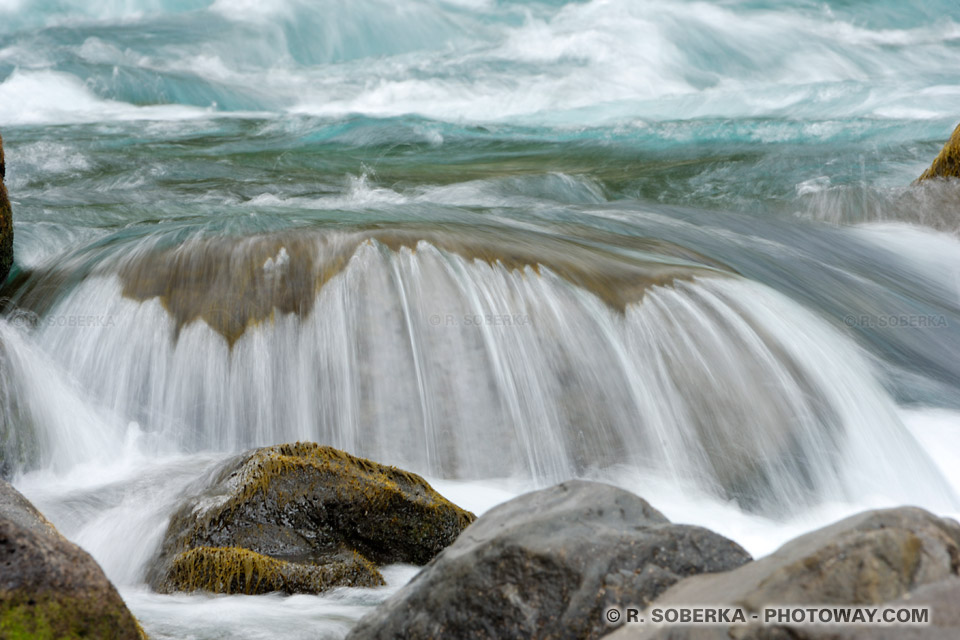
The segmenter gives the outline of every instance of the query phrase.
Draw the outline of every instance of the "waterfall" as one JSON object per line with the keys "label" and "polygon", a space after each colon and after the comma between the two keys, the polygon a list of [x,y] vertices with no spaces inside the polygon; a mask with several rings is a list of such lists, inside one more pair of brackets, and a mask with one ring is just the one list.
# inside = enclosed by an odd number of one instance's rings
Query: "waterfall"
{"label": "waterfall", "polygon": [[[5,446],[32,468],[69,463],[109,449],[121,426],[134,421],[161,446],[184,452],[225,452],[295,440],[317,441],[439,478],[524,477],[542,485],[612,467],[628,466],[687,481],[748,508],[775,513],[804,502],[847,498],[881,489],[906,500],[920,490],[951,505],[952,493],[900,423],[894,404],[875,379],[869,360],[851,340],[816,315],[761,284],[717,273],[651,285],[621,310],[545,266],[519,268],[467,257],[427,242],[394,248],[371,238],[358,243],[340,270],[304,292],[312,300],[231,322],[209,322],[178,307],[198,301],[157,296],[139,300],[127,294],[148,271],[131,268],[132,257],[119,272],[104,269],[86,278],[52,305],[29,336],[5,327],[5,391],[19,400],[4,407],[6,424],[29,423],[29,435],[7,428]],[[242,280],[245,267],[231,257],[232,277],[202,272],[193,276],[205,283],[218,281],[239,299],[248,299],[244,285],[265,294],[292,289],[303,247],[274,245],[255,276]],[[341,244],[317,241],[315,262],[328,263],[344,250]],[[216,265],[197,243],[187,264]],[[49,402],[51,384],[57,385],[56,404]],[[199,302],[220,303],[208,293]]]}

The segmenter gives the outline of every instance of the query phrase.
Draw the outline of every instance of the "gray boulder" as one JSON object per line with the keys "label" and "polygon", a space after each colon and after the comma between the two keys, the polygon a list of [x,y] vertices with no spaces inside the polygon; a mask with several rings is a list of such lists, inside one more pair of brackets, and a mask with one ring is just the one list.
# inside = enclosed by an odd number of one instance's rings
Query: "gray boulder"
{"label": "gray boulder", "polygon": [[948,580],[922,586],[904,596],[900,599],[886,604],[891,607],[927,607],[930,612],[930,624],[923,626],[856,627],[850,627],[821,630],[805,630],[802,638],[812,640],[957,640],[960,636],[960,579],[953,578]]}
{"label": "gray boulder", "polygon": [[[728,572],[689,578],[675,585],[653,603],[654,607],[689,605],[728,605],[742,608],[748,614],[761,613],[766,605],[833,604],[851,606],[879,605],[902,598],[924,585],[930,585],[954,578],[960,570],[960,526],[953,520],[939,518],[919,508],[901,508],[862,513],[790,541],[771,555]],[[877,636],[878,628],[827,629],[823,627],[790,627],[754,624],[745,626],[654,626],[629,625],[610,636],[615,640],[646,639],[727,639],[826,638],[856,632],[861,638]]]}
{"label": "gray boulder", "polygon": [[608,607],[628,603],[643,606],[681,578],[704,572],[729,570],[751,560],[749,555],[735,543],[700,527],[674,525],[638,496],[608,485],[581,481],[572,481],[519,497],[486,513],[394,596],[359,622],[347,637],[351,640],[390,638],[597,638],[610,630],[603,616]]}
{"label": "gray boulder", "polygon": [[135,640],[146,637],[114,587],[91,556],[62,536],[24,497],[5,481],[0,480],[0,638],[47,640],[66,638],[110,638],[120,640]]}

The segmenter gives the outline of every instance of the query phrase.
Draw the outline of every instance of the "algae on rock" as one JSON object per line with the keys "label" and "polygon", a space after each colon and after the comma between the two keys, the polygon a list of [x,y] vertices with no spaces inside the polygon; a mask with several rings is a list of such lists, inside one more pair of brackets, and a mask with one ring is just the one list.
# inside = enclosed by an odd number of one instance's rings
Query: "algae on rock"
{"label": "algae on rock", "polygon": [[230,593],[262,593],[276,590],[287,593],[315,593],[336,586],[376,586],[384,582],[375,565],[395,563],[425,564],[452,542],[476,517],[452,504],[431,488],[420,476],[313,443],[295,443],[264,448],[242,454],[223,465],[205,491],[187,500],[172,518],[158,555],[148,571],[147,581],[157,591],[200,590]]}
{"label": "algae on rock", "polygon": [[82,638],[114,638],[118,640],[138,640],[146,637],[116,590],[90,555],[63,537],[23,496],[7,483],[0,479],[0,556],[3,560],[0,570],[0,638],[7,640],[70,640]]}
{"label": "algae on rock", "polygon": [[960,178],[960,125],[958,125],[951,137],[946,143],[941,151],[934,160],[929,168],[925,170],[917,180],[917,183],[933,178]]}
{"label": "algae on rock", "polygon": [[321,566],[288,562],[236,547],[222,548],[200,547],[180,553],[174,558],[170,580],[175,590],[182,591],[200,590],[220,593],[253,595],[273,592],[317,594],[333,585],[345,584],[368,587],[381,586],[385,583],[377,568],[368,560],[356,553],[340,561],[328,562]]}

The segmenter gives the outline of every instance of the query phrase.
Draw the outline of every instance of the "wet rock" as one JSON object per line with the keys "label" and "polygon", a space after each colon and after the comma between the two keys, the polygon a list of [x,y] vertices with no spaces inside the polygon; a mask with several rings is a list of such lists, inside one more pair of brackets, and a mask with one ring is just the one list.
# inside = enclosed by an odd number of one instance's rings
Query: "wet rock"
{"label": "wet rock", "polygon": [[5,280],[13,263],[13,240],[12,211],[4,182],[5,174],[5,167],[2,137],[0,137],[0,285]]}
{"label": "wet rock", "polygon": [[[311,315],[319,291],[346,268],[362,245],[375,245],[396,253],[416,250],[422,242],[471,261],[479,261],[521,272],[545,268],[573,284],[592,292],[613,308],[622,312],[629,303],[639,301],[648,289],[699,276],[717,277],[722,265],[688,249],[660,240],[632,238],[625,246],[633,251],[646,251],[705,266],[670,265],[662,261],[624,260],[622,255],[597,250],[546,235],[517,230],[485,230],[474,225],[462,229],[450,224],[441,229],[409,226],[403,230],[360,227],[329,232],[286,231],[253,236],[238,242],[234,237],[195,238],[172,246],[159,246],[121,261],[120,268],[124,296],[139,301],[158,299],[175,321],[177,332],[199,319],[223,336],[231,347],[247,330],[280,314]],[[43,290],[46,297],[59,288],[65,275],[57,265],[35,273],[23,286]],[[603,242],[617,242],[615,237],[603,236]],[[18,304],[26,304],[25,296],[18,296]]]}
{"label": "wet rock", "polygon": [[173,517],[158,556],[148,573],[148,583],[160,592],[203,590],[227,593],[316,593],[335,586],[376,586],[384,583],[376,565],[395,563],[425,564],[454,540],[476,517],[444,499],[417,475],[362,459],[332,448],[311,443],[296,443],[255,450],[234,458],[217,471],[209,489],[185,502]]}
{"label": "wet rock", "polygon": [[643,606],[680,579],[698,573],[731,569],[751,560],[739,545],[703,528],[673,524],[641,498],[606,484],[574,481],[522,496],[486,513],[400,591],[364,619],[347,636],[352,640],[379,638],[598,638],[610,630],[603,616],[607,608],[625,603]]}
{"label": "wet rock", "polygon": [[[921,586],[952,579],[960,573],[960,526],[953,520],[939,518],[919,508],[901,508],[862,513],[789,542],[771,555],[728,572],[689,578],[677,584],[655,601],[655,607],[687,605],[729,605],[739,607],[750,613],[761,613],[767,605],[835,604],[849,606],[879,605],[905,596]],[[779,638],[824,638],[840,632],[817,628],[748,625],[744,626],[687,627],[671,626],[659,627],[628,626],[612,635],[615,640],[667,638],[671,640],[729,638],[768,640]],[[861,631],[875,633],[876,627]]]}
{"label": "wet rock", "polygon": [[928,608],[930,613],[930,625],[902,625],[882,627],[863,626],[819,629],[806,629],[802,631],[799,640],[956,640],[960,635],[960,579],[955,578],[923,586],[897,600],[884,605],[889,607]]}
{"label": "wet rock", "polygon": [[918,183],[932,178],[960,178],[960,125],[957,126],[951,137],[944,146],[929,168],[923,172],[917,180]]}
{"label": "wet rock", "polygon": [[879,629],[845,629],[838,639],[861,640],[954,640],[960,637],[960,579],[954,578],[948,580],[923,586],[911,592],[899,600],[889,603],[890,607],[927,607],[930,612],[930,626],[890,627]]}
{"label": "wet rock", "polygon": [[39,640],[59,638],[114,638],[119,640],[145,638],[144,634],[115,589],[91,556],[64,538],[20,493],[0,479],[0,638],[9,639],[29,638]]}
{"label": "wet rock", "polygon": [[374,586],[384,583],[375,565],[356,553],[341,560],[327,559],[321,566],[280,560],[245,549],[233,547],[220,548],[200,547],[179,554],[174,557],[170,580],[185,589],[196,589],[232,593],[265,593],[269,592],[300,593],[317,593],[333,585]]}

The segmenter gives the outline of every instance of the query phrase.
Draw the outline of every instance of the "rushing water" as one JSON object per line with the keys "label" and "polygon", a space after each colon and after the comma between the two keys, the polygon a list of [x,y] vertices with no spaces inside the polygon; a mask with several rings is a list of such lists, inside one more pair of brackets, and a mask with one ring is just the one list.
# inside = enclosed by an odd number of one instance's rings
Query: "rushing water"
{"label": "rushing water", "polygon": [[802,531],[865,508],[914,503],[944,514],[960,514],[960,196],[956,183],[910,186],[960,119],[960,10],[954,0],[854,2],[671,1],[367,0],[0,0],[0,117],[15,215],[16,266],[0,295],[0,468],[69,536],[95,555],[154,638],[334,638],[414,573],[412,567],[390,567],[383,590],[342,589],[319,597],[156,595],[141,580],[176,502],[219,460],[246,447],[312,439],[424,474],[449,498],[479,512],[525,490],[577,476],[613,481],[643,496],[675,520],[713,527],[760,555]]}

